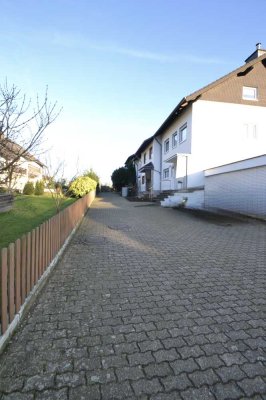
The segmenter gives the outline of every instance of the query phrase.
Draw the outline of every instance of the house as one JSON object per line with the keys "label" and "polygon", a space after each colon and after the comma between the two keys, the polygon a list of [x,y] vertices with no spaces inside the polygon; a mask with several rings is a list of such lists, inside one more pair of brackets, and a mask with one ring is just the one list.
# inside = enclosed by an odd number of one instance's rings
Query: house
{"label": "house", "polygon": [[157,137],[152,136],[144,141],[138,149],[135,154],[133,159],[136,167],[136,172],[138,192],[140,194],[145,194],[152,198],[155,195],[160,193],[161,189],[161,141],[156,138]]}
{"label": "house", "polygon": [[[148,184],[155,190],[176,192],[183,191],[204,190],[206,180],[205,171],[212,168],[260,156],[266,153],[266,50],[262,49],[259,42],[255,50],[245,61],[244,65],[212,83],[183,98],[154,134],[142,144],[135,154],[137,171],[141,184],[139,184],[139,195],[143,195],[147,192]],[[154,166],[159,169],[160,183],[154,181],[156,174],[148,172],[147,166],[149,146],[154,146],[156,142],[161,151],[154,152],[150,171],[154,171]]]}
{"label": "house", "polygon": [[[35,157],[28,152],[25,151],[22,146],[6,138],[1,133],[0,138],[0,186],[7,187],[10,189],[15,190],[22,192],[26,182],[30,181],[34,183],[43,179],[43,174],[44,164]],[[5,170],[4,167],[8,165],[10,161],[15,159],[16,158],[18,160]]]}

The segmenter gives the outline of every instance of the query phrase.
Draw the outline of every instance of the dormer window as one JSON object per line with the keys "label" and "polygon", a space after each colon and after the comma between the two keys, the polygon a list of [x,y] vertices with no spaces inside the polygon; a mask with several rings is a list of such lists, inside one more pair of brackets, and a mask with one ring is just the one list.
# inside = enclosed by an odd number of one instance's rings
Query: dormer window
{"label": "dormer window", "polygon": [[258,89],[253,87],[249,87],[243,86],[242,98],[245,100],[249,100],[253,101],[258,99]]}

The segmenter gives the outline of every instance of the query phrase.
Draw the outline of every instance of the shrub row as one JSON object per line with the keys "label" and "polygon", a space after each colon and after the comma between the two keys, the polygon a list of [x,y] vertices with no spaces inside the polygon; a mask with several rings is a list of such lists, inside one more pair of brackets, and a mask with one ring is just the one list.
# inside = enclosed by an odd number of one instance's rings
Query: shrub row
{"label": "shrub row", "polygon": [[44,193],[44,185],[43,181],[37,181],[35,187],[33,182],[28,181],[25,185],[23,190],[23,194],[26,195],[34,195],[32,194],[39,195],[43,195]]}

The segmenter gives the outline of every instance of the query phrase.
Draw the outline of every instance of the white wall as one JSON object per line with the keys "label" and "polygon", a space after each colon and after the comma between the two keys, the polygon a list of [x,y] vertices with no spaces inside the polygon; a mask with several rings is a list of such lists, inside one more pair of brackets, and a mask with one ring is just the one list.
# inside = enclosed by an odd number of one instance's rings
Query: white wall
{"label": "white wall", "polygon": [[[246,105],[198,100],[193,105],[192,130],[192,140],[191,155],[189,161],[189,174],[196,174],[205,169],[257,156],[266,153],[266,108]],[[203,179],[202,172],[198,175]]]}

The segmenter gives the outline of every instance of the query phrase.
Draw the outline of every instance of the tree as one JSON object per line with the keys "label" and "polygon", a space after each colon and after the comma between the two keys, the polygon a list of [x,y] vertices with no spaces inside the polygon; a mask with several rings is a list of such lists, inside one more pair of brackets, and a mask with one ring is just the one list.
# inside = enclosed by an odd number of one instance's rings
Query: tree
{"label": "tree", "polygon": [[65,179],[63,178],[64,174],[64,162],[62,161],[58,161],[56,166],[52,169],[51,161],[47,158],[45,169],[46,173],[44,179],[46,188],[48,189],[54,201],[56,212],[59,213],[61,209],[64,199],[65,198],[63,190],[63,186],[65,183]]}
{"label": "tree", "polygon": [[84,171],[83,176],[85,176],[89,177],[95,181],[96,181],[98,185],[100,183],[100,179],[96,172],[91,168],[88,170]]}
{"label": "tree", "polygon": [[132,161],[127,160],[124,167],[121,167],[113,171],[111,178],[113,183],[113,187],[118,191],[121,191],[122,187],[127,186],[134,186],[136,182],[136,174],[134,165]]}
{"label": "tree", "polygon": [[50,103],[48,99],[48,88],[46,88],[44,98],[40,100],[38,94],[35,105],[32,106],[32,101],[14,85],[9,86],[6,80],[4,85],[0,86],[0,184],[3,184],[11,188],[13,179],[23,172],[22,164],[24,160],[36,160],[35,157],[43,141],[44,132],[49,125],[55,121],[62,109],[57,112],[57,103]]}

